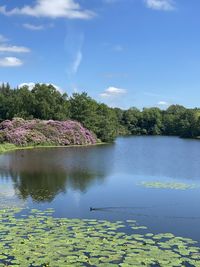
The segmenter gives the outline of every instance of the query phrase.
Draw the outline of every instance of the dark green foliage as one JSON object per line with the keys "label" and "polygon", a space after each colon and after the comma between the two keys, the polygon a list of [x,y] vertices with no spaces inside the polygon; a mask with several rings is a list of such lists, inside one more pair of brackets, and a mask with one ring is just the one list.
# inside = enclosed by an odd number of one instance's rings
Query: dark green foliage
{"label": "dark green foliage", "polygon": [[84,127],[88,128],[96,134],[98,138],[105,142],[109,142],[114,140],[116,138],[117,134],[118,122],[117,117],[115,111],[104,104],[100,104],[98,103],[90,97],[85,92],[81,94],[79,94],[75,93],[70,99],[70,109],[71,119],[76,120],[82,123]]}
{"label": "dark green foliage", "polygon": [[161,111],[157,108],[150,108],[148,109],[144,109],[143,112],[142,117],[142,121],[141,126],[142,124],[142,129],[145,129],[149,135],[160,135],[162,132],[162,126],[163,128],[162,122],[162,118]]}
{"label": "dark green foliage", "polygon": [[58,91],[51,85],[41,84],[36,84],[34,88],[30,91],[27,86],[25,86],[19,89],[11,89],[8,85],[6,86],[3,84],[0,88],[0,120],[12,119],[14,117],[20,117],[25,119],[29,119],[36,118],[46,120],[50,119],[59,120],[65,120],[69,118],[69,101],[67,101],[67,94],[62,94]]}
{"label": "dark green foliage", "polygon": [[90,97],[87,95],[88,94],[84,92],[80,94],[76,93],[74,93],[70,99],[70,113],[71,119],[81,122],[86,128],[90,129],[94,132],[96,132],[96,122],[97,124],[96,112],[98,107],[98,103]]}
{"label": "dark green foliage", "polygon": [[141,133],[141,129],[140,124],[141,124],[142,114],[138,109],[133,107],[123,112],[122,121],[122,122],[127,130],[130,134],[136,134],[136,135]]}
{"label": "dark green foliage", "polygon": [[97,110],[97,129],[96,127],[97,131],[96,130],[97,137],[99,137],[102,141],[106,142],[110,142],[114,140],[117,135],[117,130],[118,124],[116,115],[115,111],[104,104],[99,104]]}
{"label": "dark green foliage", "polygon": [[63,120],[68,119],[69,117],[69,101],[67,101],[67,96],[66,94],[62,94],[58,91],[51,85],[40,84],[36,84],[31,93],[33,96],[33,113],[32,113],[34,118],[46,119]]}
{"label": "dark green foliage", "polygon": [[[111,108],[104,104],[99,103],[90,97],[85,92],[80,94],[78,93],[73,94],[69,99],[67,94],[62,94],[51,85],[41,84],[36,84],[31,91],[25,86],[19,89],[11,89],[8,83],[0,85],[0,122],[7,119],[11,120],[15,117],[20,117],[26,119],[33,119],[35,118],[45,120],[53,119],[54,120],[65,120],[70,119],[75,120],[83,124],[83,126],[94,132],[98,138],[105,142],[113,141],[119,135],[173,135],[188,138],[195,138],[200,137],[200,109],[188,109],[179,105],[172,105],[167,110],[163,111],[158,108],[145,108],[141,111],[134,107],[127,110],[123,110],[119,108]],[[4,138],[0,137],[0,143]]]}
{"label": "dark green foliage", "polygon": [[180,119],[183,113],[185,113],[185,111],[187,111],[183,106],[177,105],[173,105],[169,107],[164,114],[163,119],[164,133],[167,135],[176,135],[180,136],[181,134],[181,123]]}
{"label": "dark green foliage", "polygon": [[119,110],[115,111],[121,116],[118,116],[118,124],[122,125],[128,132],[128,134],[137,135],[165,135],[178,136],[186,138],[195,138],[200,137],[200,109],[187,109],[182,106],[176,105],[171,105],[167,110],[163,111],[157,108],[146,108],[141,111],[135,108],[124,111],[122,115],[119,113]]}

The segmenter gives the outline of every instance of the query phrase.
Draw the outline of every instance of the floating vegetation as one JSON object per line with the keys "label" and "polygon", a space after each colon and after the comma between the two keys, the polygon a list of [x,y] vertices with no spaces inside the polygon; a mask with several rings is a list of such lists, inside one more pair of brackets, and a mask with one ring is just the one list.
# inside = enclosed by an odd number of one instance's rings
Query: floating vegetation
{"label": "floating vegetation", "polygon": [[[196,242],[187,238],[177,237],[170,233],[156,235],[149,233],[139,234],[134,228],[138,228],[135,220],[111,222],[103,220],[54,218],[52,215],[53,210],[49,209],[44,212],[39,210],[33,210],[21,216],[15,216],[23,209],[5,209],[0,211],[0,266],[40,267],[49,266],[55,267],[80,266],[119,266],[123,267],[130,266],[168,266],[200,266],[200,248],[196,246]],[[123,230],[124,227],[129,227],[132,234],[126,234]]]}
{"label": "floating vegetation", "polygon": [[194,189],[198,187],[198,186],[194,184],[179,183],[171,182],[156,182],[152,181],[154,182],[142,182],[139,184],[147,188],[164,189],[183,190],[192,189]]}

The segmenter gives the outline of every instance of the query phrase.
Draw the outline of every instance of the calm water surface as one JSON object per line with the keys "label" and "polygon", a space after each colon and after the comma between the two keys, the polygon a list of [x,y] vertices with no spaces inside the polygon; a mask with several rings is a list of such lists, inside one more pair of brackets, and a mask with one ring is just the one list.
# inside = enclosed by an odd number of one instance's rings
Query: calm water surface
{"label": "calm water surface", "polygon": [[[0,203],[23,203],[26,207],[45,209],[50,207],[55,209],[55,216],[73,218],[92,218],[114,220],[136,219],[139,223],[148,227],[149,231],[156,233],[161,232],[170,232],[180,236],[192,238],[200,242],[200,233],[199,229],[200,221],[200,141],[182,139],[171,137],[128,137],[124,138],[118,138],[115,144],[92,147],[72,148],[41,149],[18,151],[0,155]],[[176,182],[195,184],[197,188],[183,191],[179,190],[145,188],[139,184],[145,181]],[[102,208],[91,212],[89,207]]]}

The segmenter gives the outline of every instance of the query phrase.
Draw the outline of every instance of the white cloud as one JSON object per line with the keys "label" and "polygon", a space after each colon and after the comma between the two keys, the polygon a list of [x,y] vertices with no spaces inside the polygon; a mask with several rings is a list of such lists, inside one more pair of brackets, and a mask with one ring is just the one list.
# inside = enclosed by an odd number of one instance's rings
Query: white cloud
{"label": "white cloud", "polygon": [[26,47],[20,46],[16,46],[4,45],[0,45],[0,52],[4,52],[17,53],[26,53],[30,52],[30,49]]}
{"label": "white cloud", "polygon": [[28,5],[24,6],[21,8],[17,7],[13,9],[8,11],[6,6],[0,6],[0,13],[1,13],[8,16],[15,15],[24,15],[36,17],[43,17],[58,18],[79,19],[88,19],[92,18],[95,14],[91,11],[82,9],[80,5],[74,0],[36,0],[35,5],[32,6]]}
{"label": "white cloud", "polygon": [[27,86],[29,90],[32,90],[34,88],[35,84],[36,83],[30,82],[28,83],[22,83],[17,86],[20,88],[21,88],[25,86]]}
{"label": "white cloud", "polygon": [[5,58],[0,58],[0,67],[18,67],[24,64],[23,63],[20,59],[19,59],[15,57],[3,57]]}
{"label": "white cloud", "polygon": [[46,85],[52,85],[55,89],[61,93],[64,93],[63,89],[57,85],[56,85],[52,83],[46,83]]}
{"label": "white cloud", "polygon": [[126,94],[127,92],[127,90],[125,89],[114,87],[110,86],[112,87],[108,87],[104,92],[99,95],[104,98],[110,97],[114,97]]}
{"label": "white cloud", "polygon": [[157,105],[162,106],[169,106],[170,104],[168,102],[164,101],[159,101],[157,104]]}
{"label": "white cloud", "polygon": [[37,25],[29,23],[24,23],[22,26],[27,29],[30,30],[34,31],[38,31],[45,30],[45,29],[54,27],[54,24],[52,23],[44,25],[43,24]]}
{"label": "white cloud", "polygon": [[[15,46],[7,44],[8,39],[2,35],[0,35],[0,53],[29,53],[30,51],[30,49],[26,47],[22,46]],[[17,67],[23,65],[23,63],[19,58],[11,56],[6,57],[0,58],[0,67]]]}
{"label": "white cloud", "polygon": [[37,31],[44,30],[45,29],[44,25],[37,25],[26,23],[22,25],[24,26],[23,27],[30,30]]}
{"label": "white cloud", "polygon": [[170,11],[175,9],[174,1],[172,0],[144,0],[146,4],[147,7],[155,10],[159,10]]}

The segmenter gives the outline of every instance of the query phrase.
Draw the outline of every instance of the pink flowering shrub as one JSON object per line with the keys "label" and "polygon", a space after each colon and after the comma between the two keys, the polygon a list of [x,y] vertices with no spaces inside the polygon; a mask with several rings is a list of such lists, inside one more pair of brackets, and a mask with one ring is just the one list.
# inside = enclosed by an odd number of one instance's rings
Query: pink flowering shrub
{"label": "pink flowering shrub", "polygon": [[11,143],[22,146],[31,145],[41,145],[45,144],[54,145],[61,145],[65,146],[70,145],[75,145],[96,144],[97,140],[95,135],[79,123],[75,121],[67,120],[69,121],[55,121],[51,120],[47,121],[37,120],[24,120],[20,118],[15,118],[11,121],[7,120],[0,123],[0,143],[6,142]]}

